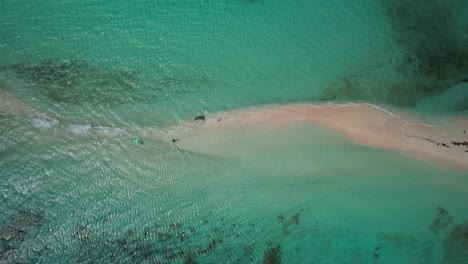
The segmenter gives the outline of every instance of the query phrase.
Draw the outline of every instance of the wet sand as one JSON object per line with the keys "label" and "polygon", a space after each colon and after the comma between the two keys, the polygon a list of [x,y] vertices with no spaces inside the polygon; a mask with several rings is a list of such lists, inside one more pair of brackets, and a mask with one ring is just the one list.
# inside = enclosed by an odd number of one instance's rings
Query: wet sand
{"label": "wet sand", "polygon": [[[301,104],[275,105],[249,108],[211,114],[207,115],[205,121],[188,121],[158,132],[158,136],[168,141],[175,139],[178,147],[192,151],[214,155],[229,156],[229,148],[241,144],[246,140],[252,142],[261,139],[264,133],[298,126],[302,124],[316,124],[323,128],[331,130],[348,138],[356,143],[375,148],[393,150],[432,163],[468,171],[468,118],[459,117],[448,119],[433,124],[425,123],[416,117],[406,113],[392,112],[371,104],[347,104],[341,105],[331,104],[323,105]],[[281,140],[286,141],[290,140],[286,133]],[[314,141],[314,135],[310,135],[310,142]],[[269,142],[274,145],[279,142]]]}

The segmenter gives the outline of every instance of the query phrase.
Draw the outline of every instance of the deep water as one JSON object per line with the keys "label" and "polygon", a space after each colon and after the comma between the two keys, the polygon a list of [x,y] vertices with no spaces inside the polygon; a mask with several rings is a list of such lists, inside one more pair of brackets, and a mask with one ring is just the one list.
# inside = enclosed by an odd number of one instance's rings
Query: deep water
{"label": "deep water", "polygon": [[[239,158],[221,158],[181,150],[174,144],[136,136],[132,132],[156,129],[213,112],[263,104],[303,102],[369,102],[430,117],[459,116],[468,114],[468,2],[464,0],[444,1],[435,0],[289,1],[258,0],[130,1],[48,1],[0,0],[0,88],[48,117],[49,121],[28,116],[0,113],[0,263],[468,263],[468,179],[466,172],[443,168],[391,152],[360,146],[332,133],[307,126],[280,132],[281,144],[273,132],[260,139],[274,147]],[[286,144],[288,137],[311,135],[306,142]],[[239,147],[249,150],[249,143]]]}

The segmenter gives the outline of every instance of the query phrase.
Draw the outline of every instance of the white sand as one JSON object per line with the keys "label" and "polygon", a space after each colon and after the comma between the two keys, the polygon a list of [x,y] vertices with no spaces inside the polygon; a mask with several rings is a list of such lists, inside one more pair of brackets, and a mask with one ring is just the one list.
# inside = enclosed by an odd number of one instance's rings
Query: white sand
{"label": "white sand", "polygon": [[[468,171],[468,146],[456,146],[451,142],[468,142],[468,118],[460,118],[436,125],[424,124],[416,117],[401,113],[393,113],[377,106],[369,104],[323,105],[301,104],[293,104],[289,105],[276,105],[235,110],[207,115],[207,121],[194,121],[184,122],[165,130],[156,132],[158,138],[162,138],[169,141],[173,138],[179,140],[175,143],[181,148],[208,154],[225,156],[229,149],[245,141],[253,142],[262,138],[262,134],[269,133],[285,128],[298,126],[302,124],[317,124],[322,127],[343,135],[357,143],[375,148],[395,150],[432,163]],[[310,140],[314,141],[314,135],[310,135]],[[280,142],[267,142],[274,145]],[[252,148],[260,146],[253,143]]]}

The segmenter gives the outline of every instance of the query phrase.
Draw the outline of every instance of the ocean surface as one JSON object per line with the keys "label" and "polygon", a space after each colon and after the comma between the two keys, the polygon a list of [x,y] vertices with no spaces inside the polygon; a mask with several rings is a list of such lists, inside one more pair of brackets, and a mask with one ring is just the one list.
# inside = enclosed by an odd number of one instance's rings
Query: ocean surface
{"label": "ocean surface", "polygon": [[98,1],[56,0],[46,1],[0,0],[0,89],[15,97],[39,114],[16,114],[12,111],[0,112],[0,263],[468,263],[468,176],[466,172],[437,166],[393,152],[358,145],[339,135],[312,125],[304,125],[270,132],[259,138],[267,148],[257,151],[247,142],[237,146],[246,154],[236,158],[217,157],[182,150],[173,144],[142,135],[200,115],[251,106],[288,103],[367,102],[421,116],[428,119],[467,116],[468,106],[468,1],[412,0],[306,0],[286,1],[264,0],[216,0]]}

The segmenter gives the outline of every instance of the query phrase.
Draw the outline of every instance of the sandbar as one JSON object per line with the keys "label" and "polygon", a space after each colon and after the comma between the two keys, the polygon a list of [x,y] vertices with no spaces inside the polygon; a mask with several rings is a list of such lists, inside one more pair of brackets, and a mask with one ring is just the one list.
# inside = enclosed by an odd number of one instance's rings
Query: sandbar
{"label": "sandbar", "polygon": [[421,119],[416,116],[402,112],[390,111],[379,106],[367,103],[352,103],[350,104],[302,104],[272,105],[246,108],[206,115],[206,120],[198,120],[184,121],[164,130],[157,132],[158,137],[170,141],[175,139],[178,147],[192,151],[223,156],[229,146],[240,143],[245,136],[238,136],[251,133],[258,136],[266,131],[298,126],[302,124],[315,124],[323,128],[342,135],[356,143],[374,148],[396,151],[430,163],[468,171],[468,119],[465,115],[448,118],[444,121],[440,121],[429,123],[427,118]]}

